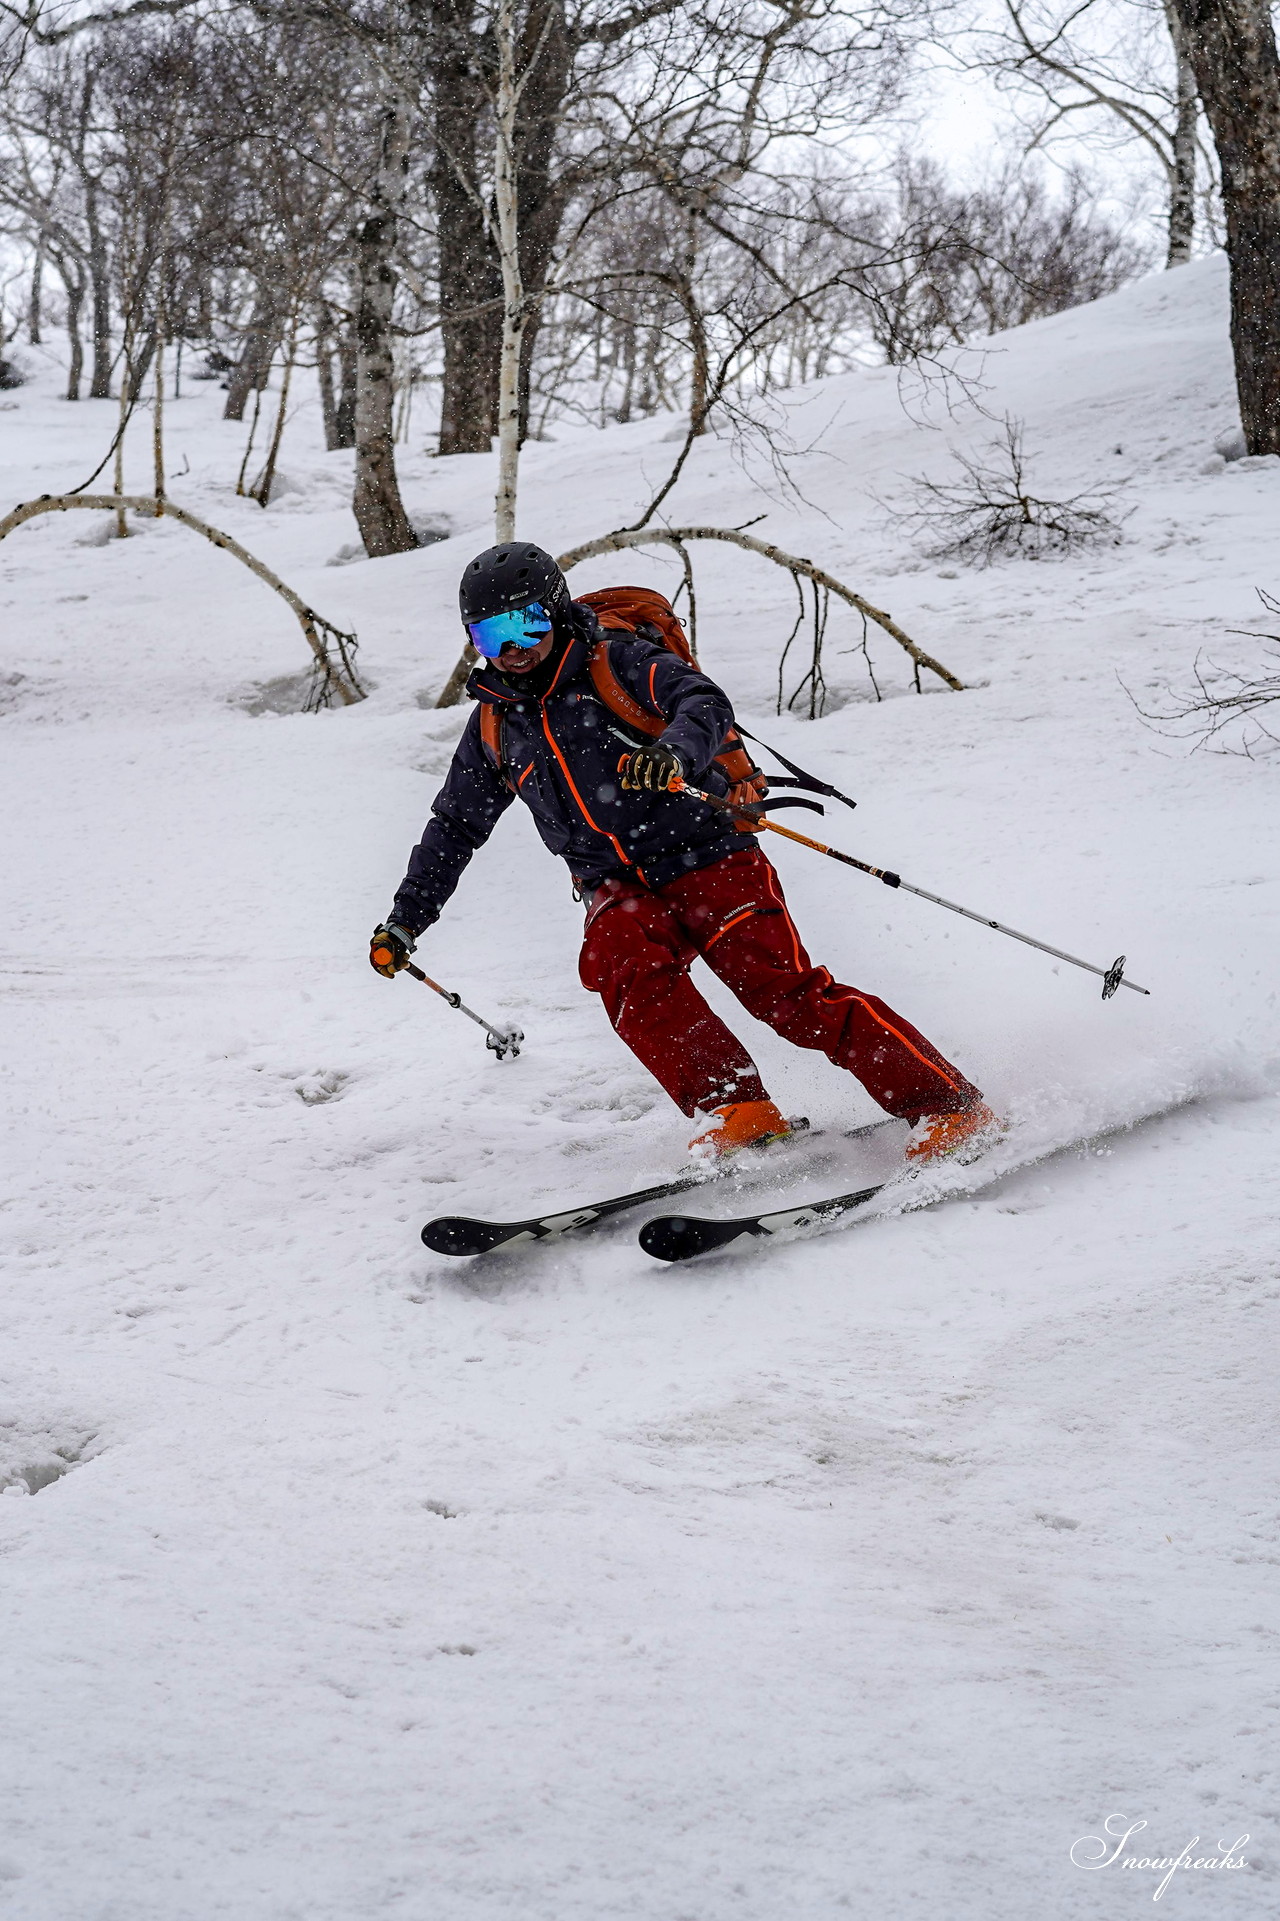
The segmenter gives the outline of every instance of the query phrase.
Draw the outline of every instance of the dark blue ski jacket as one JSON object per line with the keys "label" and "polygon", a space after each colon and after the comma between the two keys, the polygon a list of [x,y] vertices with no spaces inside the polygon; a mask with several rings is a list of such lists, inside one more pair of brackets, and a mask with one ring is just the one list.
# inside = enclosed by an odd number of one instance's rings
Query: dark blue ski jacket
{"label": "dark blue ski jacket", "polygon": [[[618,771],[619,756],[652,742],[629,728],[598,698],[588,673],[591,647],[602,631],[592,609],[572,602],[568,615],[569,636],[546,692],[534,694],[487,666],[473,671],[467,690],[472,699],[501,709],[505,778],[484,751],[479,706],[472,712],[394,903],[391,921],[418,935],[438,919],[469,861],[517,795],[529,807],[547,849],[563,858],[585,893],[612,877],[629,877],[653,888],[756,842],[720,813],[679,795],[622,791]],[[724,772],[712,763],[735,719],[728,698],[715,683],[662,647],[617,632],[609,634],[610,663],[619,681],[642,707],[667,723],[660,741],[679,754],[691,782],[722,795],[728,790]]]}

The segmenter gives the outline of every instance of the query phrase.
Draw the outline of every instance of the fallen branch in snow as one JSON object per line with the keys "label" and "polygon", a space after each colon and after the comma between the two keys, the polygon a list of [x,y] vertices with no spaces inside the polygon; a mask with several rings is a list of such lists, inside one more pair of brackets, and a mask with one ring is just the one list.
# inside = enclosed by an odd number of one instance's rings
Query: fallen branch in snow
{"label": "fallen branch in snow", "polygon": [[366,697],[354,667],[357,636],[338,629],[318,614],[261,561],[230,536],[213,527],[165,497],[69,494],[44,496],[20,505],[0,521],[0,541],[22,523],[45,513],[81,509],[114,512],[122,522],[126,510],[148,518],[171,517],[239,560],[284,600],[296,616],[314,656],[312,687],[304,710],[311,712],[328,706],[335,695],[344,704],[354,704]]}
{"label": "fallen branch in snow", "polygon": [[[670,545],[684,560],[688,571],[685,543],[697,540],[712,540],[732,544],[764,557],[789,571],[794,579],[806,578],[828,593],[834,594],[882,629],[902,647],[915,664],[917,689],[921,668],[935,674],[953,691],[964,691],[964,683],[927,652],[920,648],[885,611],[881,610],[808,559],[794,555],[737,529],[708,526],[621,529],[580,545],[559,556],[558,564],[565,573],[581,562],[614,551],[654,544]],[[437,702],[438,707],[457,705],[477,656],[468,641]]]}
{"label": "fallen branch in snow", "polygon": [[683,543],[695,540],[714,540],[733,544],[770,560],[797,576],[803,576],[844,601],[879,626],[900,645],[918,667],[932,672],[954,691],[964,691],[965,684],[913,641],[888,614],[876,607],[808,559],[789,554],[777,546],[735,529],[706,526],[618,531],[582,545],[559,557],[559,564],[565,573],[582,561],[613,551],[653,543],[666,544],[679,550]]}

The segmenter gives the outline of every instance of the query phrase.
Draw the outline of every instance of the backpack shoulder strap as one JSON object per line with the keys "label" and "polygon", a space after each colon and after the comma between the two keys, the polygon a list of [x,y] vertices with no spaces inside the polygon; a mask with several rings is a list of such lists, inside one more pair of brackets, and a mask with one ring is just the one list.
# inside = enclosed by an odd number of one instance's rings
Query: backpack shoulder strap
{"label": "backpack shoulder strap", "polygon": [[482,746],[486,756],[509,786],[511,782],[505,765],[504,742],[504,718],[500,711],[488,701],[482,701],[480,705],[479,727]]}
{"label": "backpack shoulder strap", "polygon": [[592,646],[589,662],[589,672],[595,692],[605,706],[618,718],[625,721],[640,732],[656,738],[666,729],[667,721],[643,708],[621,683],[613,669],[610,658],[610,631],[605,629]]}
{"label": "backpack shoulder strap", "polygon": [[[668,722],[641,706],[622,684],[613,670],[609,655],[610,629],[602,631],[591,652],[589,670],[594,689],[601,701],[614,715],[642,733],[655,738],[664,732]],[[759,771],[744,747],[737,729],[731,727],[716,758],[731,785],[758,775]]]}

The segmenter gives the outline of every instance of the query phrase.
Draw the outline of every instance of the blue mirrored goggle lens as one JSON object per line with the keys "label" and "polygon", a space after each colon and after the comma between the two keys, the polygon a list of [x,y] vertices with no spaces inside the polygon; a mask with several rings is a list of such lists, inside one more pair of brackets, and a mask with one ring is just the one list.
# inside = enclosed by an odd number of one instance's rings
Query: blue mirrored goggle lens
{"label": "blue mirrored goggle lens", "polygon": [[533,648],[552,629],[552,623],[541,604],[534,602],[522,608],[500,613],[477,622],[467,623],[470,638],[479,653],[487,659],[496,659],[505,645],[512,645],[521,648]]}

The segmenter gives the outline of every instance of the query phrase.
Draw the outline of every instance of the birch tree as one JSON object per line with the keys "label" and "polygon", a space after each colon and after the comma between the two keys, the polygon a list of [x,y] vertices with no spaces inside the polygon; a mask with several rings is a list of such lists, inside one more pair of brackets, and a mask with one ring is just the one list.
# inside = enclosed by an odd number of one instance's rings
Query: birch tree
{"label": "birch tree", "polygon": [[407,187],[410,119],[408,104],[398,90],[382,106],[378,136],[378,169],[367,212],[358,229],[359,292],[356,328],[358,353],[355,422],[356,459],[353,510],[368,555],[374,557],[410,550],[418,544],[401,499],[394,457],[394,361],[392,316],[397,280],[396,265],[397,223]]}

